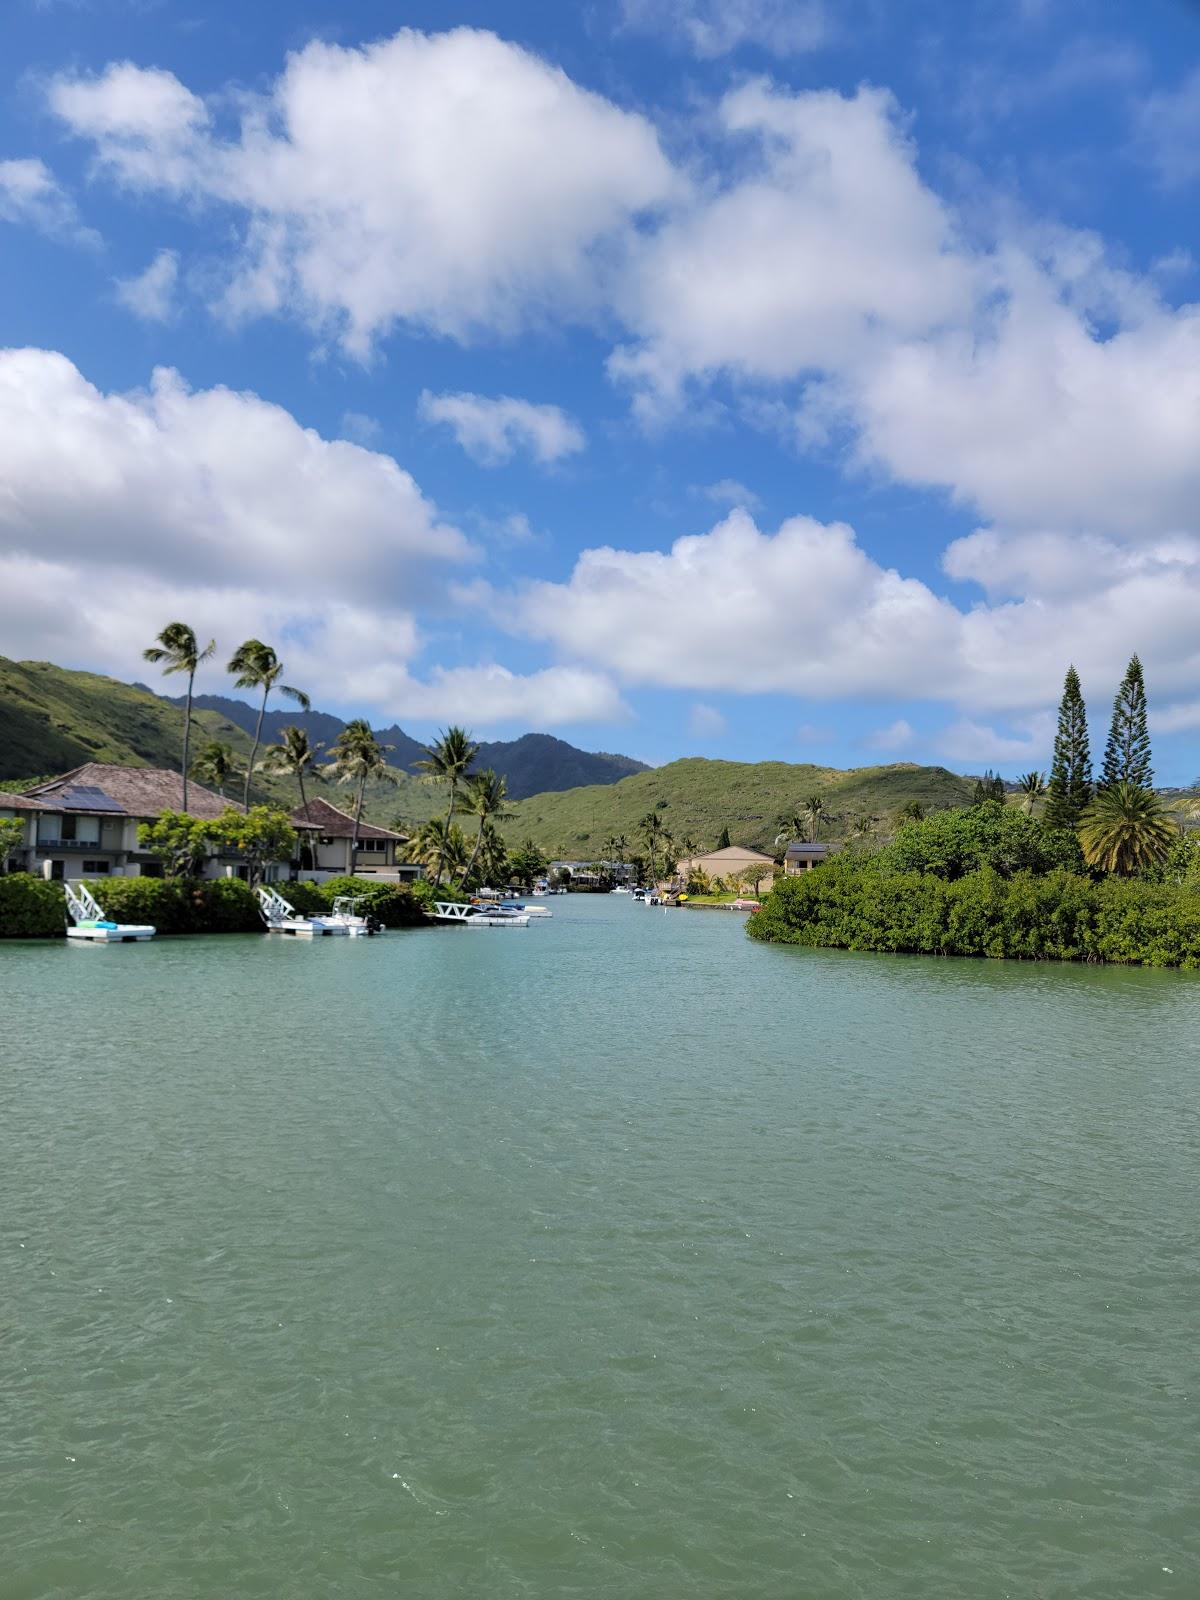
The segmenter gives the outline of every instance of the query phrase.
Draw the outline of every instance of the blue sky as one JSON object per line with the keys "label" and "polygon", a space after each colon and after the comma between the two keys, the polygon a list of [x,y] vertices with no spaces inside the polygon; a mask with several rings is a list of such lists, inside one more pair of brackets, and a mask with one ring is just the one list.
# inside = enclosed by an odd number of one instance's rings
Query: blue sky
{"label": "blue sky", "polygon": [[493,736],[536,728],[659,763],[682,754],[823,761],[935,760],[966,770],[1047,767],[1056,701],[1068,660],[1079,667],[1098,739],[1129,653],[1145,660],[1160,781],[1187,782],[1200,770],[1200,6],[1164,0],[1133,8],[1070,0],[993,0],[900,7],[877,0],[616,0],[588,5],[191,4],[186,0],[9,0],[0,95],[0,651],[141,678],[140,647],[174,616],[218,637],[222,659],[248,634],[268,638],[320,706],[426,732],[453,719]]}

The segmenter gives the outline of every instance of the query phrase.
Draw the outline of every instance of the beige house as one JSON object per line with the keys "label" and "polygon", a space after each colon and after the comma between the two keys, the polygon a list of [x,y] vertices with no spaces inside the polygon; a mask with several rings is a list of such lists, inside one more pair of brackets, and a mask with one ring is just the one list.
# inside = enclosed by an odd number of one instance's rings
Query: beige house
{"label": "beige house", "polygon": [[794,841],[787,846],[784,861],[784,875],[794,875],[812,870],[823,863],[830,855],[830,846],[817,842]]}
{"label": "beige house", "polygon": [[719,878],[726,880],[752,867],[763,869],[762,891],[770,887],[772,876],[776,868],[772,857],[756,850],[739,846],[729,846],[703,855],[681,859],[677,864],[677,875],[684,883],[695,871],[702,871],[711,879]]}
{"label": "beige house", "polygon": [[[0,793],[0,818],[18,818],[26,824],[25,839],[13,858],[22,869],[56,880],[119,876],[161,876],[161,861],[138,846],[138,824],[155,820],[166,810],[182,810],[182,779],[178,773],[156,768],[133,769],[105,763],[89,763],[19,794]],[[216,819],[232,802],[199,784],[189,781],[189,813],[202,819]],[[237,851],[210,855],[203,871],[207,877],[238,875],[245,870]]]}
{"label": "beige house", "polygon": [[355,831],[353,815],[318,796],[291,813],[290,820],[302,838],[302,871],[312,870],[319,878],[322,874],[339,875],[350,873],[361,876],[377,875],[392,881],[413,881],[421,876],[421,867],[401,859],[409,840],[406,835],[365,822],[359,823],[357,849],[351,854]]}

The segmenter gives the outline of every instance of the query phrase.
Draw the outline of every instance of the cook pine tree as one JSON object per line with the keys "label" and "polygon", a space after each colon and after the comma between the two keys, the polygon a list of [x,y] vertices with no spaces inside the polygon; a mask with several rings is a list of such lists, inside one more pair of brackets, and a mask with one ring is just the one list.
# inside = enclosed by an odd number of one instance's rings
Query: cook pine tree
{"label": "cook pine tree", "polygon": [[1046,824],[1053,827],[1076,828],[1093,795],[1092,771],[1085,705],[1077,672],[1073,665],[1068,668],[1059,709],[1053,757],[1043,816]]}
{"label": "cook pine tree", "polygon": [[1119,782],[1125,782],[1146,790],[1152,789],[1153,780],[1150,739],[1148,733],[1146,697],[1142,666],[1136,653],[1130,661],[1115,698],[1099,786],[1103,789]]}

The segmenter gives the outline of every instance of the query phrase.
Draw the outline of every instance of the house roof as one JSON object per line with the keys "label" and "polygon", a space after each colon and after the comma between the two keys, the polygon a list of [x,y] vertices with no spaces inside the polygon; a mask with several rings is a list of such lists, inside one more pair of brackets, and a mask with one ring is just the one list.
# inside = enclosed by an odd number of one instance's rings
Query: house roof
{"label": "house roof", "polygon": [[817,855],[824,855],[828,854],[830,847],[826,844],[818,842],[802,841],[793,841],[787,845],[786,856]]}
{"label": "house roof", "polygon": [[52,809],[41,801],[27,795],[4,791],[0,791],[0,810],[11,809],[21,811],[43,811]]}
{"label": "house roof", "polygon": [[[354,821],[353,816],[325,799],[318,797],[308,801],[305,807],[297,807],[291,814],[290,820],[294,825],[316,829],[326,836],[341,838],[352,838],[354,833]],[[376,826],[364,821],[359,824],[358,835],[360,839],[389,839],[403,843],[407,842],[408,836],[394,831]]]}
{"label": "house roof", "polygon": [[681,859],[697,862],[713,862],[719,864],[731,864],[736,861],[759,863],[774,865],[773,857],[748,847],[728,846],[717,850],[706,852],[699,852],[693,857]]}
{"label": "house roof", "polygon": [[[45,808],[78,812],[120,813],[139,818],[154,818],[168,810],[183,810],[182,775],[165,769],[125,767],[93,761],[27,791],[27,796],[41,802]],[[191,815],[205,820],[220,817],[233,803],[190,779],[188,809]]]}

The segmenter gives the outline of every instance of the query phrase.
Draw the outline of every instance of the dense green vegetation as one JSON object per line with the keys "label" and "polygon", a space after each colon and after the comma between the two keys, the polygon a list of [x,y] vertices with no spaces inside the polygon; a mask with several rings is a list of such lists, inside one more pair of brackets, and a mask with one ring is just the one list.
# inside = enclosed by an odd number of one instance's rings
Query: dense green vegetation
{"label": "dense green vegetation", "polygon": [[826,820],[821,837],[835,840],[851,833],[856,819],[875,819],[882,827],[907,806],[915,804],[926,810],[965,805],[972,799],[974,783],[942,768],[900,764],[846,770],[780,762],[745,763],[689,758],[625,778],[616,784],[538,795],[514,805],[513,832],[530,836],[552,856],[587,859],[601,855],[606,837],[623,835],[633,841],[646,814],[657,809],[663,812],[677,844],[690,835],[704,851],[715,848],[724,828],[735,843],[771,851],[778,831],[780,817],[805,805],[810,797],[821,797]]}
{"label": "dense green vegetation", "polygon": [[[257,901],[249,885],[240,879],[172,879],[111,877],[88,883],[105,914],[117,922],[153,924],[161,935],[263,931]],[[346,895],[361,897],[367,910],[388,928],[420,926],[434,897],[430,884],[399,885],[343,876],[320,884],[308,881],[280,885],[280,890],[301,915],[317,915],[331,910],[336,897]],[[0,936],[15,938],[62,937],[66,930],[66,908],[62,885],[25,872],[0,876]],[[438,891],[438,898],[459,899],[457,891]]]}
{"label": "dense green vegetation", "polygon": [[1188,887],[1117,878],[1101,880],[1059,869],[1038,876],[1024,871],[1007,878],[987,867],[948,881],[929,873],[889,870],[876,859],[861,861],[846,859],[777,885],[747,926],[751,937],[769,942],[850,949],[944,955],[1117,962],[1162,966],[1200,967],[1200,896]]}

